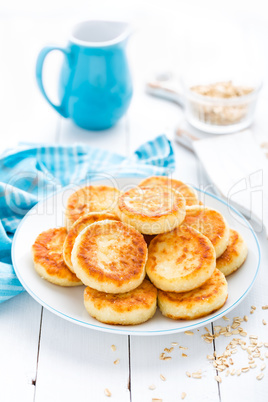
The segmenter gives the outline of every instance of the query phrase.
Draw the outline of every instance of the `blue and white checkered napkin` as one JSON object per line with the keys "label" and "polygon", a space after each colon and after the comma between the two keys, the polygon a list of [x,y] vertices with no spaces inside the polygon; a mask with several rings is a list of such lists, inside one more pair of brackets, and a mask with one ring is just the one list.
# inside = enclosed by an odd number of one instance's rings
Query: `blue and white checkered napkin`
{"label": "blue and white checkered napkin", "polygon": [[103,173],[108,173],[117,177],[138,177],[154,175],[167,175],[175,169],[175,161],[172,146],[166,135],[161,135],[154,140],[141,145],[130,158],[126,158],[117,154],[85,145],[63,146],[35,146],[21,147],[16,150],[7,151],[0,158],[0,303],[20,293],[24,290],[16,276],[11,261],[11,247],[13,235],[21,219],[38,201],[64,186],[74,183],[78,184],[87,177],[93,179]]}

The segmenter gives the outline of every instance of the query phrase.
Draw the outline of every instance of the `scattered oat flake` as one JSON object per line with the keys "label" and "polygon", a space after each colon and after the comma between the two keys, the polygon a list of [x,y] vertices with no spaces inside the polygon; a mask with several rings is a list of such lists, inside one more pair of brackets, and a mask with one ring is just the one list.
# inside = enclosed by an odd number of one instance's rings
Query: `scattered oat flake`
{"label": "scattered oat flake", "polygon": [[182,350],[187,350],[189,348],[187,347],[179,346],[179,349]]}
{"label": "scattered oat flake", "polygon": [[221,377],[217,375],[216,374],[215,379],[218,383],[221,383],[222,381]]}
{"label": "scattered oat flake", "polygon": [[261,372],[260,374],[256,376],[257,381],[258,380],[261,380],[264,376],[263,372],[262,374]]}
{"label": "scattered oat flake", "polygon": [[185,399],[186,395],[186,393],[184,392],[182,392],[181,397],[182,400]]}
{"label": "scattered oat flake", "polygon": [[263,325],[267,325],[267,322],[263,319],[262,321]]}
{"label": "scattered oat flake", "polygon": [[109,389],[106,388],[104,391],[104,392],[107,397],[111,397],[112,394],[111,393],[109,390]]}
{"label": "scattered oat flake", "polygon": [[210,360],[214,360],[214,356],[212,355],[207,355],[207,359]]}
{"label": "scattered oat flake", "polygon": [[121,360],[117,359],[114,361],[115,366],[116,365],[120,363],[118,362]]}
{"label": "scattered oat flake", "polygon": [[237,376],[240,376],[241,374],[241,369],[238,369],[236,372]]}
{"label": "scattered oat flake", "polygon": [[116,351],[116,346],[115,345],[111,345],[111,349],[112,351]]}
{"label": "scattered oat flake", "polygon": [[264,347],[268,348],[268,343],[264,343]]}
{"label": "scattered oat flake", "polygon": [[191,377],[190,371],[189,373],[187,370],[186,375],[189,377]]}
{"label": "scattered oat flake", "polygon": [[182,357],[185,357],[183,358],[188,357],[187,354],[183,353],[182,352]]}
{"label": "scattered oat flake", "polygon": [[172,342],[171,345],[173,346],[177,346],[178,344],[178,342]]}
{"label": "scattered oat flake", "polygon": [[156,388],[157,387],[153,384],[149,386],[150,391],[151,390],[155,390]]}
{"label": "scattered oat flake", "polygon": [[225,316],[221,317],[226,321],[229,321],[229,318]]}
{"label": "scattered oat flake", "polygon": [[160,378],[162,381],[166,381],[166,378],[161,374],[160,373]]}
{"label": "scattered oat flake", "polygon": [[162,402],[162,399],[156,398],[152,398],[152,402]]}
{"label": "scattered oat flake", "polygon": [[185,331],[184,333],[187,335],[193,335],[195,334],[191,331]]}
{"label": "scattered oat flake", "polygon": [[252,305],[251,308],[251,309],[256,310],[256,306]]}
{"label": "scattered oat flake", "polygon": [[163,360],[165,360],[163,361],[170,360],[173,358],[171,356],[167,356],[166,357],[165,356]]}
{"label": "scattered oat flake", "polygon": [[171,353],[173,351],[173,347],[171,348],[165,348],[164,351],[168,353]]}
{"label": "scattered oat flake", "polygon": [[266,358],[268,358],[268,352],[266,352],[265,355]]}
{"label": "scattered oat flake", "polygon": [[197,379],[201,379],[202,378],[201,374],[199,374],[193,373],[192,376],[192,378]]}
{"label": "scattered oat flake", "polygon": [[266,367],[266,365],[264,364],[262,364],[260,368],[262,372]]}
{"label": "scattered oat flake", "polygon": [[268,309],[268,305],[263,305],[265,306],[262,306],[263,311],[264,310]]}
{"label": "scattered oat flake", "polygon": [[245,315],[244,317],[244,321],[247,322],[248,320],[248,316]]}

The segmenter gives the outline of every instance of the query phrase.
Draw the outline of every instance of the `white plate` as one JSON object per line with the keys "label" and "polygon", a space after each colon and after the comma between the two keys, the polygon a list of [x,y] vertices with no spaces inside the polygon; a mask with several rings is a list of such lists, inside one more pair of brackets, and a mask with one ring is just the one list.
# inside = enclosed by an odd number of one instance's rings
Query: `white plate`
{"label": "white plate", "polygon": [[[197,328],[215,320],[228,313],[239,304],[249,291],[255,281],[260,262],[260,248],[255,233],[243,216],[233,208],[215,196],[199,190],[199,196],[205,205],[219,210],[226,219],[231,227],[239,231],[247,243],[249,251],[247,260],[239,270],[228,278],[229,294],[226,304],[219,310],[205,317],[190,321],[174,321],[163,316],[158,310],[153,318],[147,322],[136,326],[115,326],[103,324],[89,316],[83,305],[83,296],[84,286],[72,288],[65,288],[54,285],[40,278],[34,269],[31,254],[31,247],[39,233],[50,228],[62,226],[64,219],[64,206],[69,196],[75,189],[68,187],[39,203],[31,209],[21,222],[15,234],[12,250],[12,260],[17,275],[23,286],[31,296],[46,308],[61,317],[80,325],[93,329],[121,334],[142,335],[158,335],[178,332]],[[113,185],[121,189],[125,189],[137,184],[141,180],[136,178],[121,178],[114,180]],[[94,184],[112,184],[106,180],[94,182]]]}

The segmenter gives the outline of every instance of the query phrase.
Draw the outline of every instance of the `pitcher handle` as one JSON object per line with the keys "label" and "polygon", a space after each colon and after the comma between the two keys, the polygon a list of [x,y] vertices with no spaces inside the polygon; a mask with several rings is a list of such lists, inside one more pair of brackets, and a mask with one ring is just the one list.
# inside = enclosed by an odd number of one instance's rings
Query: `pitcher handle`
{"label": "pitcher handle", "polygon": [[47,101],[60,115],[64,117],[68,117],[68,114],[66,109],[63,104],[59,105],[54,105],[48,97],[44,88],[43,81],[43,67],[44,61],[46,57],[50,52],[55,50],[63,52],[63,53],[67,58],[69,62],[70,56],[70,52],[64,48],[60,47],[50,46],[45,46],[40,52],[37,59],[36,68],[36,77],[38,86],[40,90],[44,97]]}

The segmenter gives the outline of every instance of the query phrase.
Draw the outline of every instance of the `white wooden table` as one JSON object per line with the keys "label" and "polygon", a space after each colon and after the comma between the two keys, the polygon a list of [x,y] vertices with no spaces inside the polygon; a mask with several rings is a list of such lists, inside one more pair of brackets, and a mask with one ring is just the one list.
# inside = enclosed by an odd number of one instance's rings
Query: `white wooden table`
{"label": "white wooden table", "polygon": [[[237,353],[232,356],[234,363],[230,369],[236,368],[236,374],[225,377],[226,371],[218,374],[223,378],[221,383],[215,381],[216,372],[206,355],[223,353],[226,346],[236,335],[229,337],[221,336],[211,343],[206,343],[200,336],[207,331],[203,328],[195,330],[193,336],[182,334],[148,337],[122,336],[94,331],[75,325],[56,316],[42,307],[25,292],[0,306],[0,402],[60,402],[79,401],[98,402],[110,400],[117,402],[151,402],[154,398],[169,402],[180,401],[182,392],[186,393],[185,401],[262,402],[267,401],[268,389],[268,368],[261,371],[260,367],[268,360],[255,359],[257,367],[237,376],[237,370],[248,365],[248,354],[239,347]],[[14,145],[19,141],[64,143],[85,142],[93,146],[101,147],[128,155],[140,144],[164,131],[171,138],[182,117],[182,113],[177,106],[145,95],[143,86],[149,69],[150,59],[159,52],[152,39],[158,37],[152,34],[153,23],[149,29],[136,34],[130,45],[129,52],[135,84],[135,94],[128,114],[111,130],[97,133],[84,131],[58,116],[46,103],[38,92],[34,80],[34,65],[38,50],[47,42],[64,42],[70,25],[76,20],[84,17],[82,11],[68,7],[61,15],[54,13],[41,14],[34,10],[29,15],[19,8],[18,12],[3,14],[0,27],[0,53],[6,57],[6,63],[1,59],[0,70],[1,149]],[[264,234],[260,232],[258,236],[262,250],[262,263],[260,273],[252,290],[242,303],[229,315],[229,323],[221,319],[213,324],[225,326],[232,323],[232,317],[248,315],[248,321],[241,324],[248,334],[243,340],[249,342],[249,335],[258,335],[258,342],[268,343],[268,325],[262,325],[263,318],[268,324],[268,310],[262,310],[261,306],[268,304],[268,244]],[[199,186],[207,184],[200,165],[193,154],[174,143],[177,164],[176,176],[186,182]],[[267,136],[267,89],[265,89],[258,107],[255,124],[253,128],[260,140]],[[179,343],[170,354],[171,360],[160,360],[158,355],[171,346],[172,342]],[[264,21],[253,19],[257,32],[268,34]],[[187,378],[186,371],[192,373],[202,369],[202,379]],[[54,86],[53,79],[57,70],[50,67],[49,89]],[[262,372],[265,376],[259,382],[255,377]],[[112,395],[109,399],[104,392],[105,388],[109,389]],[[263,345],[260,349],[262,356],[268,351]],[[148,57],[148,42],[152,45]],[[209,325],[208,330],[213,332],[213,325]],[[111,345],[116,345],[116,351],[111,350]],[[160,44],[164,52],[165,41]],[[256,309],[250,314],[252,304]],[[148,389],[152,385],[156,386],[154,390]],[[160,375],[165,377],[166,381],[161,380]],[[188,347],[184,351],[179,346]],[[113,364],[119,358],[119,364]]]}

